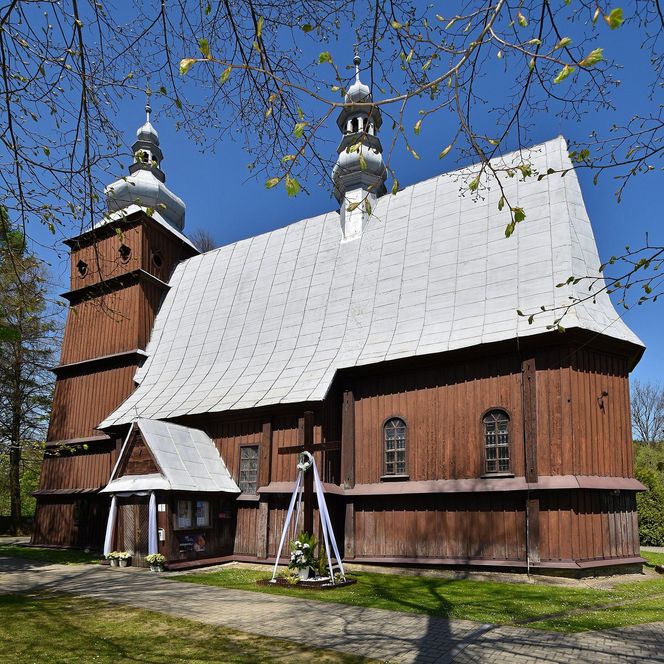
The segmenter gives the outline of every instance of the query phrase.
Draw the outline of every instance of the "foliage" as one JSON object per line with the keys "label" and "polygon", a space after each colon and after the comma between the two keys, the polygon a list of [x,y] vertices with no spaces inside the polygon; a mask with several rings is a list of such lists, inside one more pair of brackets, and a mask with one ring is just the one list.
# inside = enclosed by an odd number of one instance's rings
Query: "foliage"
{"label": "foliage", "polygon": [[129,560],[132,556],[130,552],[124,551],[113,551],[105,555],[105,558],[109,560]]}
{"label": "foliage", "polygon": [[0,649],[6,662],[29,662],[37,664],[94,662],[101,664],[117,664],[121,662],[160,662],[175,661],[199,664],[222,662],[229,664],[259,664],[271,662],[291,662],[333,664],[360,664],[368,660],[361,657],[319,649],[285,640],[246,634],[230,629],[174,617],[150,611],[94,600],[49,594],[27,595],[0,595],[0,623],[12,627],[0,630]]}
{"label": "foliage", "polygon": [[219,245],[211,234],[206,230],[202,229],[198,229],[189,234],[189,238],[199,251],[203,253],[216,249]]}
{"label": "foliage", "polygon": [[[611,588],[589,588],[579,584],[565,585],[538,583],[506,583],[465,579],[450,579],[427,576],[411,576],[362,572],[349,575],[357,580],[357,584],[333,590],[310,590],[305,594],[307,599],[450,618],[464,619],[495,624],[522,624],[531,627],[528,621],[559,615],[566,616],[577,610],[584,612],[617,603],[635,603],[636,608],[633,615],[629,609],[601,612],[609,617],[602,623],[605,628],[630,624],[642,618],[645,622],[664,619],[664,577],[658,577],[634,583],[619,583]],[[232,568],[214,572],[184,575],[175,578],[176,581],[293,596],[289,589],[270,584],[258,585],[257,580],[270,578],[265,572],[247,569]],[[575,631],[594,628],[589,621],[586,625],[572,624],[568,628],[561,617],[554,628],[563,631]],[[642,605],[643,598],[650,602],[646,611]],[[553,626],[540,625],[547,630]]]}
{"label": "foliage", "polygon": [[[626,8],[583,0],[554,3],[538,0],[484,2],[465,0],[453,8],[404,0],[334,3],[251,1],[204,3],[199,1],[124,3],[122,12],[102,4],[36,2],[10,2],[1,18],[0,42],[2,125],[7,129],[0,154],[4,175],[0,195],[25,229],[40,222],[56,233],[65,219],[78,225],[101,214],[103,176],[116,168],[124,147],[116,123],[119,108],[149,80],[167,113],[205,150],[229,136],[239,136],[251,157],[252,174],[266,178],[268,188],[282,184],[287,195],[297,195],[313,177],[329,182],[329,146],[324,128],[341,107],[354,72],[336,61],[329,45],[354,32],[365,63],[362,72],[392,133],[384,156],[398,190],[390,156],[398,149],[419,159],[414,143],[426,136],[440,145],[440,158],[452,156],[481,164],[460,186],[477,198],[485,195],[489,181],[502,191],[504,178],[564,177],[565,172],[536,173],[527,160],[513,167],[490,160],[510,148],[527,146],[532,128],[557,117],[569,134],[579,118],[607,110],[619,119],[601,124],[572,144],[570,155],[576,167],[592,170],[596,179],[611,174],[618,182],[618,198],[631,179],[657,173],[664,152],[662,107],[654,102],[638,115],[631,114],[631,98],[622,109],[616,93],[622,79],[621,60],[643,52],[648,54],[640,97],[654,99],[664,68],[662,48],[664,20],[659,3],[633,2]],[[608,261],[617,268],[604,285],[595,275],[572,275],[602,289],[638,292],[637,302],[656,298],[661,290],[664,247],[645,245]],[[503,191],[499,203],[509,236],[529,213]]]}
{"label": "foliage", "polygon": [[635,477],[647,487],[648,491],[637,493],[637,508],[638,512],[640,541],[643,546],[664,546],[664,444],[658,444],[654,446],[642,443],[635,443]]}
{"label": "foliage", "polygon": [[98,563],[100,560],[100,554],[96,553],[91,553],[79,550],[47,548],[15,545],[0,543],[0,556],[5,556],[10,557],[56,564],[85,564]]}
{"label": "foliage", "polygon": [[635,379],[631,385],[631,407],[632,425],[636,439],[645,443],[651,443],[664,442],[664,386],[648,382],[643,383]]}
{"label": "foliage", "polygon": [[42,442],[45,436],[52,393],[53,377],[49,369],[53,362],[54,338],[56,327],[48,311],[46,295],[46,276],[37,258],[28,250],[24,235],[11,225],[5,209],[0,206],[0,328],[11,331],[10,335],[0,340],[0,467],[6,468],[7,474],[3,482],[8,491],[11,515],[16,529],[24,511],[22,500],[25,491],[35,486],[41,458]]}
{"label": "foliage", "polygon": [[290,547],[291,553],[289,567],[290,569],[301,570],[308,569],[315,571],[318,566],[318,559],[316,556],[316,550],[318,543],[316,537],[305,532],[301,532],[298,536],[296,540],[290,542]]}

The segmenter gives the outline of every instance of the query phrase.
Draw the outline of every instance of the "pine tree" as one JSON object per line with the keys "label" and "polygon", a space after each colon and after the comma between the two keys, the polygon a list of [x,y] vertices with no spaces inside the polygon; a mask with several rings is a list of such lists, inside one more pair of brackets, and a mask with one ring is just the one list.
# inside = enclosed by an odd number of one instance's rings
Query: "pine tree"
{"label": "pine tree", "polygon": [[55,324],[49,315],[46,294],[46,277],[41,262],[27,249],[24,234],[12,227],[5,208],[0,206],[0,453],[5,463],[0,464],[7,474],[2,480],[8,491],[13,532],[19,529],[22,513],[21,479],[26,470],[25,463],[34,460],[35,454],[25,454],[41,444],[45,434],[52,394],[53,378],[49,369],[53,362]]}

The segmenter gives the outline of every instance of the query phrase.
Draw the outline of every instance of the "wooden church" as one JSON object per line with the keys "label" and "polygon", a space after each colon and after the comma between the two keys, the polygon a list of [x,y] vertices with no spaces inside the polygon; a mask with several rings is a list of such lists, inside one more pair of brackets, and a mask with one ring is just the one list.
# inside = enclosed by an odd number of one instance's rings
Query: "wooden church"
{"label": "wooden church", "polygon": [[435,566],[440,565],[567,571],[640,564],[635,495],[644,487],[634,479],[628,377],[644,349],[620,318],[605,293],[585,299],[566,314],[564,334],[550,328],[554,314],[542,313],[531,323],[516,314],[569,304],[569,298],[588,296],[586,283],[566,283],[570,275],[596,275],[600,261],[578,182],[562,137],[494,160],[497,168],[529,163],[535,173],[569,171],[565,177],[503,177],[504,196],[527,211],[527,220],[506,240],[507,210],[498,212],[499,188],[487,182],[478,201],[461,192],[480,166],[441,175],[389,195],[385,191],[386,170],[378,137],[381,117],[358,73],[337,121],[342,135],[332,181],[340,209],[200,254],[183,233],[185,206],[165,185],[159,137],[149,119],[138,131],[130,174],[107,188],[108,213],[96,226],[71,240],[71,288],[64,296],[70,304],[41,479],[33,543],[99,549],[102,543],[132,552],[139,565],[148,550],[151,518],[157,534],[154,543],[174,567],[223,561],[273,561],[297,470],[293,450],[314,449],[332,521],[346,562]]}

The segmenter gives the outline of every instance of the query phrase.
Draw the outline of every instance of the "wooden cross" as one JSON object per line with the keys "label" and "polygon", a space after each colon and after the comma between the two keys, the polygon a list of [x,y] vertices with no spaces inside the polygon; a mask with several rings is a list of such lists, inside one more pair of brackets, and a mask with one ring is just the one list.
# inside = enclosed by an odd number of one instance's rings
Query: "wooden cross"
{"label": "wooden cross", "polygon": [[[313,440],[314,436],[314,415],[313,411],[305,411],[300,426],[300,439],[302,443],[298,445],[280,448],[278,450],[278,454],[285,455],[300,454],[305,451],[312,454],[317,451],[340,450],[340,441],[332,441],[314,444]],[[313,472],[311,470],[304,473],[303,508],[303,531],[313,535],[314,521],[314,501]]]}

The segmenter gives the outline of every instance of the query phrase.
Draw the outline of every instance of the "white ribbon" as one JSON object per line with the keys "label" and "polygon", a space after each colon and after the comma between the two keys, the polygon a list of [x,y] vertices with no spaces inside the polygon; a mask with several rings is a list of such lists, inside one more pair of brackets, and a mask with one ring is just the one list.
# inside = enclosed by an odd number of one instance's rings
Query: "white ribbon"
{"label": "white ribbon", "polygon": [[113,539],[117,514],[117,498],[114,494],[112,497],[107,523],[103,552],[106,557],[112,550]]}
{"label": "white ribbon", "polygon": [[295,508],[295,531],[298,527],[302,501],[302,490],[304,473],[308,468],[313,468],[315,490],[318,499],[319,513],[327,557],[331,583],[335,583],[332,561],[332,552],[334,552],[342,578],[345,578],[345,573],[335,537],[325,499],[323,486],[313,456],[307,450],[300,455],[297,466],[297,477],[282,531],[280,542],[273,570],[272,581],[276,578],[278,566],[293,514]]}
{"label": "white ribbon", "polygon": [[294,490],[291,498],[282,533],[273,571],[272,580],[276,579],[277,570],[282,551],[292,516],[295,503],[302,480],[303,475],[302,471],[298,471]]}
{"label": "white ribbon", "polygon": [[148,554],[154,554],[158,553],[157,515],[157,509],[155,492],[153,490],[150,494],[149,504],[148,527],[149,525],[148,534]]}

